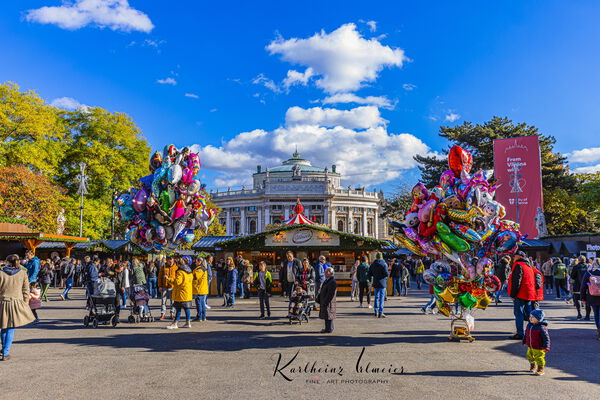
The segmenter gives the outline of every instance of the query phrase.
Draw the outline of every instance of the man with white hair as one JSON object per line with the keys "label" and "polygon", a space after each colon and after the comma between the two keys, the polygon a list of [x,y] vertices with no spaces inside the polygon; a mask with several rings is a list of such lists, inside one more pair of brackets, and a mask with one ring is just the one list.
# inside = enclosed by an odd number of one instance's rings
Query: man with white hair
{"label": "man with white hair", "polygon": [[334,270],[331,266],[324,270],[325,280],[321,286],[321,290],[316,299],[320,306],[319,318],[325,320],[325,328],[320,333],[332,333],[334,328],[333,320],[336,318],[336,306],[337,284],[334,278]]}

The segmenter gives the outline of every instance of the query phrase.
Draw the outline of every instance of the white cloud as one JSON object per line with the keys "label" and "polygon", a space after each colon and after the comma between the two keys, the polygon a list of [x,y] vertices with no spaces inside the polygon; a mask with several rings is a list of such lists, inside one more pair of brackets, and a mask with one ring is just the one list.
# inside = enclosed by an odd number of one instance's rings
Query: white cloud
{"label": "white cloud", "polygon": [[260,84],[276,93],[277,93],[281,92],[281,90],[277,84],[272,80],[268,78],[263,74],[262,73],[255,77],[252,81],[253,84]]}
{"label": "white cloud", "polygon": [[217,110],[219,109],[214,108],[213,108],[208,111],[212,113],[219,111]]}
{"label": "white cloud", "polygon": [[287,76],[283,81],[283,86],[288,89],[290,86],[299,85],[306,86],[309,80],[314,74],[313,70],[310,67],[305,70],[304,74],[295,70],[288,70]]}
{"label": "white cloud", "polygon": [[407,83],[402,85],[402,88],[407,91],[411,91],[415,89],[416,89],[417,86],[413,84]]}
{"label": "white cloud", "polygon": [[61,6],[45,6],[40,8],[27,11],[26,19],[31,22],[35,22],[43,24],[52,24],[64,29],[75,30],[90,25],[102,28],[106,27],[114,31],[123,31],[128,32],[132,31],[151,32],[154,26],[149,17],[144,13],[131,7],[127,0],[77,0],[74,2],[70,2],[63,0]]}
{"label": "white cloud", "polygon": [[190,98],[198,99],[200,97],[196,94],[190,93],[185,93],[184,96]]}
{"label": "white cloud", "polygon": [[377,29],[377,23],[378,22],[370,20],[372,21],[367,21],[366,24],[368,25],[371,32],[375,32]]}
{"label": "white cloud", "polygon": [[156,83],[163,84],[173,85],[173,86],[177,84],[177,82],[174,78],[170,77],[168,77],[164,79],[158,79]]}
{"label": "white cloud", "polygon": [[[259,129],[241,133],[217,146],[204,146],[194,145],[192,151],[199,151],[204,167],[221,173],[213,183],[218,187],[234,186],[232,180],[248,185],[257,164],[266,167],[277,166],[291,155],[297,146],[303,157],[311,161],[316,166],[324,167],[336,164],[344,180],[344,184],[357,183],[368,185],[377,184],[398,178],[404,170],[415,168],[416,164],[412,157],[416,154],[429,154],[429,147],[418,138],[410,134],[394,134],[387,131],[385,120],[379,118],[379,124],[372,124],[365,130],[354,130],[355,121],[350,118],[343,120],[343,110],[329,110],[329,116],[325,110],[314,109],[306,110],[291,108],[286,115],[286,125],[271,131],[267,131]],[[304,114],[305,118],[303,123],[298,123],[298,118],[290,118],[295,114]],[[354,111],[355,115],[360,115],[362,111]],[[348,123],[342,127],[337,122]]]}
{"label": "white cloud", "polygon": [[455,113],[451,112],[445,116],[444,120],[451,123],[456,121],[461,118],[461,116]]}
{"label": "white cloud", "polygon": [[61,97],[53,100],[50,104],[52,106],[68,110],[72,110],[83,109],[84,111],[88,111],[89,106],[82,104],[74,98],[68,97]]}
{"label": "white cloud", "polygon": [[593,148],[585,148],[580,150],[576,150],[571,153],[567,154],[570,162],[587,163],[594,162],[600,160],[600,147],[595,147]]}
{"label": "white cloud", "polygon": [[578,174],[591,173],[600,172],[600,164],[597,164],[597,165],[581,167],[573,169],[573,172]]}
{"label": "white cloud", "polygon": [[327,127],[333,127],[340,126],[352,129],[365,129],[381,125],[385,125],[387,121],[381,117],[378,107],[368,106],[359,107],[349,110],[342,110],[331,108],[326,108],[316,107],[305,109],[295,106],[288,109],[285,116],[286,126],[309,125],[313,125]]}
{"label": "white cloud", "polygon": [[280,37],[271,42],[266,48],[272,55],[279,54],[282,59],[293,64],[301,65],[311,69],[315,76],[321,76],[315,82],[317,86],[330,94],[355,91],[368,82],[372,82],[376,80],[380,71],[385,67],[401,67],[407,59],[402,49],[382,45],[377,39],[365,39],[357,30],[355,24],[351,23],[343,25],[331,33],[322,31],[306,39],[298,38],[285,39]]}
{"label": "white cloud", "polygon": [[373,105],[386,109],[392,109],[395,107],[395,103],[393,103],[385,96],[371,96],[361,97],[351,93],[340,93],[327,97],[321,101],[324,104],[354,103],[358,104]]}

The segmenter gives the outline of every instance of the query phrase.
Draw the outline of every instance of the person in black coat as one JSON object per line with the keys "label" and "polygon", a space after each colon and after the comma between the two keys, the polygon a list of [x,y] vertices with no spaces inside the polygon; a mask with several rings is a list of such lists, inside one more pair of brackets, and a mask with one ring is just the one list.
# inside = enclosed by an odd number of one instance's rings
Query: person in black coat
{"label": "person in black coat", "polygon": [[291,290],[294,283],[296,279],[298,272],[302,269],[302,265],[299,259],[295,258],[292,251],[287,251],[286,256],[286,260],[283,261],[282,271],[280,273],[282,288],[288,296],[291,296]]}
{"label": "person in black coat", "polygon": [[500,299],[502,292],[506,290],[507,286],[507,279],[510,274],[511,270],[510,260],[511,261],[509,256],[504,256],[497,264],[494,271],[496,276],[498,277],[501,283],[501,288],[495,294],[495,300],[496,304],[503,302]]}
{"label": "person in black coat", "polygon": [[[581,302],[586,300],[581,297],[581,284],[586,273],[588,269],[586,262],[585,256],[580,256],[575,262],[571,270],[570,277],[572,281],[572,285],[573,301],[575,307],[577,311],[577,319],[580,320],[582,319],[581,308]],[[585,320],[590,320],[591,308],[589,304],[585,301],[585,311],[586,315]]]}
{"label": "person in black coat", "polygon": [[319,318],[325,320],[325,329],[321,330],[321,333],[332,333],[334,329],[333,321],[336,317],[336,306],[337,284],[334,278],[334,269],[330,267],[325,270],[325,276],[326,278],[322,285],[316,300],[320,304]]}

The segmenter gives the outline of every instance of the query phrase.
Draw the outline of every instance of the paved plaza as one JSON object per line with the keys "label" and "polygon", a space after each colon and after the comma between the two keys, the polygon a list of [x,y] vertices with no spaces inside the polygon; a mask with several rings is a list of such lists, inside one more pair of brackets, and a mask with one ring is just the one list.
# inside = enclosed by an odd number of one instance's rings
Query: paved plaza
{"label": "paved plaza", "polygon": [[[600,394],[600,343],[596,341],[592,322],[576,321],[574,307],[554,300],[543,303],[549,318],[552,341],[546,375],[539,378],[528,373],[524,345],[505,338],[513,332],[512,303],[508,302],[477,312],[476,342],[448,342],[449,319],[439,315],[422,315],[419,310],[428,295],[423,291],[413,291],[408,298],[390,297],[386,305],[387,319],[375,319],[368,309],[360,309],[346,297],[338,298],[338,317],[333,335],[321,335],[322,321],[314,318],[307,324],[290,326],[284,317],[286,304],[281,297],[274,297],[273,319],[257,320],[257,299],[240,300],[233,310],[223,308],[219,298],[210,298],[209,321],[193,324],[193,328],[167,332],[165,321],[135,324],[123,323],[116,327],[83,328],[83,292],[77,288],[74,301],[49,301],[40,311],[41,323],[18,329],[10,361],[0,364],[1,376],[0,398],[4,400],[29,398],[48,399],[120,398],[139,399],[200,398],[206,399],[255,398],[283,398],[454,399],[478,398],[495,399],[597,399]],[[154,316],[159,315],[159,300],[151,300]],[[125,321],[129,311],[123,311],[120,318]],[[58,298],[54,290],[50,298]]]}

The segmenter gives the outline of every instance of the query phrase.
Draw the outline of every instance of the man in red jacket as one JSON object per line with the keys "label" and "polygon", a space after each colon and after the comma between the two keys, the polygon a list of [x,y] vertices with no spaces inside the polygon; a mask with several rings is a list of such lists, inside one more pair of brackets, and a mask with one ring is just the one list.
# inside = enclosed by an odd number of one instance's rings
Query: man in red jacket
{"label": "man in red jacket", "polygon": [[513,299],[515,322],[517,333],[509,338],[516,340],[522,340],[524,336],[524,330],[523,325],[525,321],[529,320],[529,316],[532,308],[532,302],[538,300],[538,288],[541,288],[541,274],[535,272],[534,267],[527,263],[526,254],[522,251],[518,251],[514,256],[514,261],[511,273],[508,279],[508,294]]}

